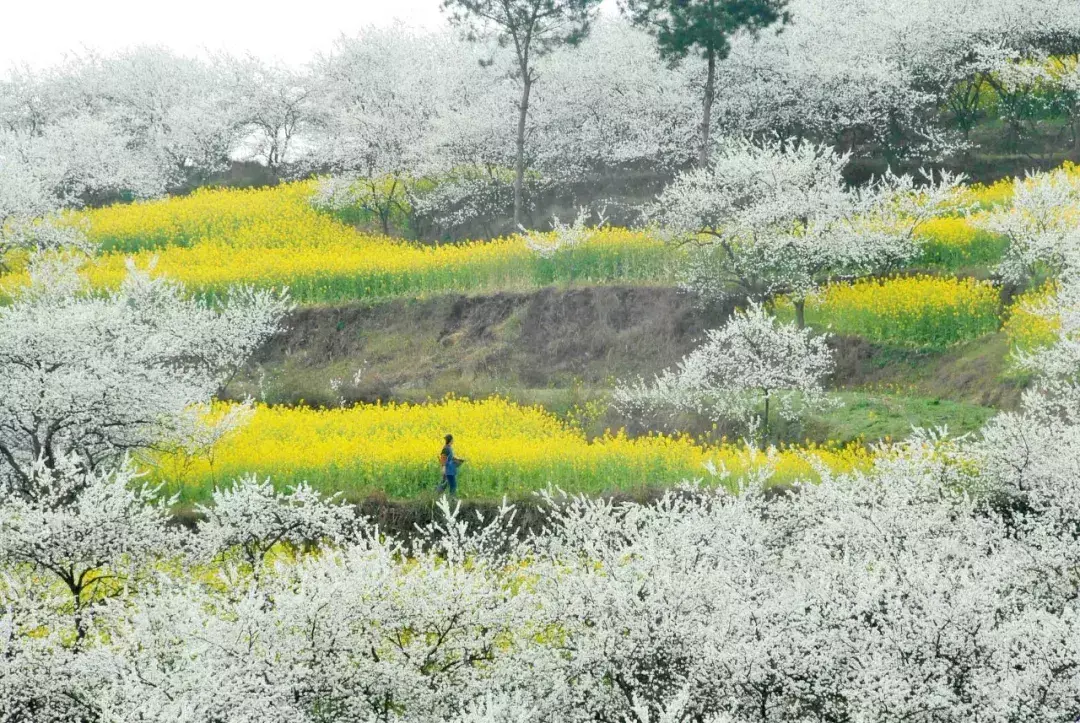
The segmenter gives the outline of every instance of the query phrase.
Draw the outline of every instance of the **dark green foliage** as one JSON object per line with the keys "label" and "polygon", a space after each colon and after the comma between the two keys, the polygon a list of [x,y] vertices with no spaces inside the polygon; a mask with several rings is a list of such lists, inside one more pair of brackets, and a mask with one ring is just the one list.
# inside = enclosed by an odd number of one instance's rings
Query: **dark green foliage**
{"label": "dark green foliage", "polygon": [[698,164],[703,167],[707,164],[711,147],[710,136],[712,105],[715,96],[716,64],[727,57],[730,51],[730,39],[739,32],[755,33],[778,22],[785,23],[790,19],[786,9],[789,0],[620,0],[620,7],[634,24],[647,29],[655,36],[661,57],[674,61],[682,59],[692,52],[700,53],[707,63],[707,75],[705,87]]}
{"label": "dark green foliage", "polygon": [[634,24],[647,29],[655,35],[661,57],[670,60],[682,59],[692,52],[697,52],[708,61],[710,54],[719,60],[726,58],[730,50],[730,38],[740,31],[756,32],[778,22],[785,23],[790,20],[786,8],[789,0],[621,0],[621,7]]}
{"label": "dark green foliage", "polygon": [[492,35],[502,46],[513,46],[521,61],[528,63],[529,57],[542,56],[563,45],[575,45],[587,36],[596,11],[602,0],[442,0],[441,6],[454,24],[465,28],[471,38],[476,39]]}

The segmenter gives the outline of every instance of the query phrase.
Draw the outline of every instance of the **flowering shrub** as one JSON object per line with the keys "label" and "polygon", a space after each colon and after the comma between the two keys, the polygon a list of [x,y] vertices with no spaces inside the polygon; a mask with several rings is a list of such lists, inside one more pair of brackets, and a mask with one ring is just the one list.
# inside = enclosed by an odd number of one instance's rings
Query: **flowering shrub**
{"label": "flowering shrub", "polygon": [[781,417],[792,420],[812,410],[833,406],[824,391],[823,380],[834,370],[834,359],[824,336],[792,324],[780,324],[758,304],[744,311],[738,311],[721,327],[707,332],[705,342],[682,359],[676,368],[663,371],[651,384],[640,379],[636,384],[619,386],[615,394],[615,404],[628,411],[658,406],[678,410],[691,410],[708,415],[712,420],[734,419],[743,423],[752,438],[769,431],[771,403]]}
{"label": "flowering shrub", "polygon": [[1027,177],[1014,179],[1012,204],[996,208],[978,219],[978,226],[1009,240],[1005,255],[997,272],[1007,280],[1022,282],[1040,273],[1059,274],[1070,264],[1076,264],[1076,235],[1080,217],[1080,174],[1073,165],[1068,164],[1051,172],[1031,174]]}

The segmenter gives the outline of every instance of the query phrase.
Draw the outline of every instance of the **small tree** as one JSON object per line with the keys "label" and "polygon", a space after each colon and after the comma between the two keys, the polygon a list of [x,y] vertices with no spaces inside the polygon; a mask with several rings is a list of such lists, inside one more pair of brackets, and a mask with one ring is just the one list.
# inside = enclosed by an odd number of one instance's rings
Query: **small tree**
{"label": "small tree", "polygon": [[354,516],[351,509],[341,504],[331,504],[305,482],[283,494],[277,492],[269,479],[260,481],[252,475],[234,481],[230,488],[215,488],[212,497],[213,505],[200,505],[196,508],[204,519],[198,525],[198,548],[205,562],[236,562],[246,567],[257,585],[261,579],[266,557],[277,544],[297,546],[324,540],[339,542]]}
{"label": "small tree", "polygon": [[108,596],[108,588],[116,590],[144,564],[169,547],[176,548],[166,527],[170,501],[159,498],[155,490],[134,486],[135,475],[126,466],[114,471],[88,473],[80,470],[79,460],[75,456],[62,458],[51,468],[38,461],[28,473],[28,484],[34,488],[36,494],[6,499],[0,505],[0,557],[5,563],[31,566],[34,571],[61,584],[67,596],[55,624],[69,625],[77,644],[82,642],[91,628],[92,610],[96,602]]}
{"label": "small tree", "polygon": [[735,291],[757,298],[777,293],[789,294],[794,303],[799,327],[804,326],[804,302],[827,274],[858,275],[885,270],[916,255],[920,247],[916,231],[926,220],[947,208],[962,177],[943,175],[939,182],[916,187],[912,177],[889,174],[861,189],[850,189],[842,176],[850,155],[837,153],[827,146],[776,139],[755,143],[742,139],[723,142],[707,167],[681,173],[644,213],[669,236],[692,247],[685,273],[687,286],[706,296],[723,296]]}
{"label": "small tree", "polygon": [[729,55],[731,38],[740,31],[755,32],[779,22],[787,23],[788,16],[785,10],[789,0],[621,0],[620,7],[631,19],[634,24],[645,27],[655,35],[661,57],[671,60],[683,59],[693,51],[701,53],[707,64],[701,127],[701,147],[699,153],[699,166],[705,166],[709,160],[712,106],[716,91],[717,62],[725,59]]}
{"label": "small tree", "polygon": [[1080,247],[1077,243],[1077,229],[1080,224],[1080,175],[1068,169],[1058,169],[1047,173],[1038,173],[1014,180],[1012,205],[998,207],[979,219],[978,223],[987,230],[1005,237],[1009,243],[1004,257],[997,270],[1007,281],[1022,282],[1041,270],[1057,276],[1070,264],[1080,265]]}
{"label": "small tree", "polygon": [[313,100],[314,92],[312,78],[283,65],[269,63],[253,56],[239,57],[222,55],[214,66],[236,107],[237,121],[252,131],[252,137],[245,145],[250,157],[261,159],[276,176],[291,159],[290,151],[295,139],[314,122],[316,109]]}
{"label": "small tree", "polygon": [[436,144],[433,125],[445,102],[443,68],[461,62],[453,54],[457,46],[407,32],[403,27],[397,26],[384,30],[367,29],[355,38],[341,38],[332,53],[317,59],[313,73],[318,80],[313,113],[319,122],[312,124],[313,133],[302,164],[315,172],[337,174],[337,178],[323,179],[315,203],[331,209],[356,208],[366,220],[377,220],[384,234],[389,235],[396,223],[407,217],[412,193],[425,177],[443,169],[443,154]]}
{"label": "small tree", "polygon": [[472,40],[492,34],[501,46],[513,46],[516,69],[515,73],[521,84],[516,139],[514,202],[514,226],[522,224],[522,201],[525,170],[525,139],[531,90],[538,77],[534,61],[561,46],[577,44],[587,35],[601,0],[443,0],[442,9],[449,13],[451,22],[464,27]]}
{"label": "small tree", "polygon": [[751,437],[768,436],[771,408],[776,403],[782,418],[795,420],[804,412],[829,405],[821,382],[833,371],[834,361],[824,336],[813,336],[810,330],[797,328],[792,324],[780,324],[759,305],[752,305],[747,311],[737,313],[720,329],[707,331],[706,342],[686,356],[674,370],[665,370],[650,385],[641,380],[634,384],[620,386],[615,393],[615,406],[629,412],[660,408],[701,413],[714,421],[733,419],[743,423]]}
{"label": "small tree", "polygon": [[268,292],[239,289],[217,308],[186,296],[182,286],[131,268],[119,291],[103,296],[88,296],[72,264],[37,264],[29,287],[17,293],[14,303],[0,308],[0,441],[0,484],[5,494],[33,496],[32,471],[38,462],[51,469],[73,454],[87,471],[111,464],[127,452],[174,442],[189,426],[186,415],[193,405],[208,402],[262,341],[276,331],[290,305],[284,297]]}

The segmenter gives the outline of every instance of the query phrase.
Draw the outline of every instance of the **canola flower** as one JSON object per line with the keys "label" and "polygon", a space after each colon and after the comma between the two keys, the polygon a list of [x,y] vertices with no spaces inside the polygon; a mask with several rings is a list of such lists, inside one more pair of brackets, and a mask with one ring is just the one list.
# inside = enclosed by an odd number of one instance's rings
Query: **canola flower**
{"label": "canola flower", "polygon": [[266,189],[244,190],[202,189],[186,196],[151,202],[112,206],[71,215],[72,220],[88,220],[91,239],[105,252],[84,270],[92,288],[116,288],[125,273],[125,259],[131,257],[139,267],[154,266],[155,271],[180,281],[202,296],[219,296],[237,284],[290,289],[292,297],[303,304],[447,292],[538,286],[559,282],[657,281],[671,279],[671,247],[645,233],[621,229],[601,229],[583,246],[565,249],[548,258],[537,257],[519,236],[433,246],[368,234],[310,206],[312,182],[299,182]]}
{"label": "canola flower", "polygon": [[[365,233],[334,215],[314,209],[311,202],[315,181],[303,181],[256,189],[200,189],[188,195],[156,201],[117,205],[70,214],[71,222],[87,225],[90,237],[104,252],[84,273],[97,289],[115,288],[124,273],[124,258],[130,254],[141,268],[156,262],[156,272],[178,279],[200,294],[216,297],[238,283],[270,288],[288,286],[298,302],[312,303],[511,288],[528,288],[561,282],[672,282],[677,251],[645,232],[613,228],[602,229],[581,247],[562,249],[547,259],[532,253],[520,237],[429,246]],[[974,229],[965,218],[947,218],[928,223],[922,231],[930,262],[953,266],[984,261],[999,252],[1000,240]],[[1003,202],[1012,184],[995,184],[991,190],[973,187],[960,192],[989,203]],[[25,282],[16,273],[4,286]]]}
{"label": "canola flower", "polygon": [[[597,492],[673,484],[688,479],[712,479],[708,466],[731,472],[727,484],[735,485],[738,476],[769,464],[775,471],[776,481],[814,475],[816,463],[840,472],[870,466],[873,457],[863,446],[788,448],[765,453],[730,444],[703,444],[684,436],[653,435],[631,439],[621,430],[590,441],[582,432],[538,406],[522,406],[498,397],[479,400],[452,398],[428,404],[374,404],[332,409],[257,406],[249,423],[226,436],[208,453],[190,455],[184,452],[158,453],[146,461],[155,479],[172,484],[184,499],[203,499],[214,486],[250,472],[270,478],[282,486],[306,480],[321,490],[359,496],[377,492],[393,498],[411,498],[433,489],[439,479],[437,457],[443,434],[454,433],[457,452],[468,460],[461,470],[460,486],[463,496],[490,498],[525,495],[551,485],[573,492]],[[220,403],[210,414],[222,414],[228,407]]]}
{"label": "canola flower", "polygon": [[972,207],[975,209],[984,210],[1011,202],[1013,195],[1013,178],[1004,178],[990,185],[980,184],[971,184],[966,186],[959,191],[956,199],[959,205]]}
{"label": "canola flower", "polygon": [[1060,321],[1041,313],[1057,290],[1056,283],[1050,282],[1040,287],[1027,291],[1016,298],[1006,311],[1006,317],[1002,327],[1011,346],[1022,351],[1030,351],[1053,344],[1057,339],[1057,332],[1060,327]]}
{"label": "canola flower", "polygon": [[[828,328],[834,333],[856,335],[878,342],[907,346],[940,348],[995,331],[999,325],[999,292],[990,282],[922,275],[831,284],[806,303],[806,320],[808,324]],[[779,313],[789,316],[793,314],[790,302],[782,299],[778,304]]]}
{"label": "canola flower", "polygon": [[[598,283],[618,281],[647,281],[665,278],[668,251],[661,242],[626,230],[602,231],[587,245],[562,251],[547,259],[536,257],[518,237],[438,246],[426,246],[352,234],[328,241],[271,247],[238,246],[229,241],[207,240],[188,247],[173,247],[159,252],[143,251],[131,255],[139,267],[154,266],[154,271],[182,282],[195,292],[207,296],[221,295],[234,285],[250,284],[260,287],[289,287],[292,298],[302,303],[326,302],[460,291],[539,286],[559,282],[584,281]],[[125,275],[125,255],[116,253],[105,255],[84,272],[94,288],[115,288]]]}
{"label": "canola flower", "polygon": [[946,269],[956,269],[968,266],[995,264],[1001,260],[1009,242],[1004,237],[979,228],[978,223],[979,213],[970,217],[958,216],[947,216],[926,221],[916,230],[916,235],[922,242],[921,262]]}
{"label": "canola flower", "polygon": [[130,253],[176,246],[191,246],[201,243],[216,243],[248,248],[276,248],[300,245],[319,245],[340,240],[349,227],[336,221],[332,216],[315,211],[308,202],[315,189],[314,181],[302,181],[264,188],[244,189],[204,187],[183,196],[175,196],[164,199],[113,205],[70,214],[70,221],[87,223],[89,239],[107,253],[116,251]]}

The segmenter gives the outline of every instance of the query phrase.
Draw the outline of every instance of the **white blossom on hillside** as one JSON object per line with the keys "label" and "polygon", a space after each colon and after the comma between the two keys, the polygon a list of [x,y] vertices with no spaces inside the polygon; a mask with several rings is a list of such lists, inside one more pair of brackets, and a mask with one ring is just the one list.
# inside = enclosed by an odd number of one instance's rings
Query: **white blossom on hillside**
{"label": "white blossom on hillside", "polygon": [[561,222],[557,216],[553,216],[551,223],[552,228],[550,232],[530,231],[522,227],[522,232],[525,244],[531,251],[544,258],[550,258],[560,251],[579,247],[587,243],[606,222],[603,210],[599,211],[597,224],[590,226],[586,225],[592,213],[590,209],[581,206],[573,223],[569,224]]}
{"label": "white blossom on hillside", "polygon": [[1013,182],[1013,198],[1011,204],[995,208],[978,221],[984,228],[1007,238],[1009,244],[998,271],[1007,280],[1019,282],[1027,279],[1040,267],[1059,274],[1069,263],[1080,268],[1080,237],[1077,233],[1080,223],[1080,176],[1064,168],[1048,172],[1033,174]]}
{"label": "white blossom on hillside", "polygon": [[30,286],[16,291],[14,301],[0,310],[0,443],[0,479],[7,493],[24,494],[30,491],[31,471],[39,459],[51,468],[67,455],[77,455],[88,470],[113,461],[129,452],[175,441],[188,407],[209,400],[260,343],[276,330],[289,304],[285,298],[270,292],[236,288],[222,304],[207,304],[188,296],[180,285],[132,267],[118,290],[101,296],[86,295],[75,269],[66,263],[42,263],[35,266]]}
{"label": "white blossom on hillside", "polygon": [[827,274],[862,274],[886,269],[916,256],[921,246],[915,232],[922,223],[946,207],[961,178],[948,175],[920,187],[910,177],[888,174],[865,188],[850,189],[841,174],[850,159],[825,146],[776,138],[758,143],[736,139],[721,145],[707,167],[680,173],[647,210],[651,222],[690,250],[685,276],[689,287],[711,297],[739,291],[755,296],[788,293],[795,302],[800,323],[803,303]]}
{"label": "white blossom on hillside", "polygon": [[80,207],[87,199],[96,195],[127,192],[138,198],[159,195],[164,189],[163,177],[157,173],[150,159],[129,149],[121,132],[103,119],[84,114],[55,121],[37,134],[0,129],[0,264],[4,264],[13,250],[20,249],[32,252],[68,247],[87,247],[84,228],[61,217],[62,210]]}
{"label": "white blossom on hillside", "polygon": [[651,384],[643,381],[617,388],[614,399],[615,405],[627,411],[655,408],[696,411],[715,421],[734,419],[745,424],[751,436],[768,431],[771,405],[784,419],[793,419],[808,411],[829,404],[823,385],[824,380],[833,370],[834,362],[825,337],[794,325],[780,323],[759,305],[752,305],[747,311],[735,313],[722,328],[708,331],[705,342],[685,357],[675,369],[662,372]]}
{"label": "white blossom on hillside", "polygon": [[277,492],[269,480],[260,480],[250,476],[235,480],[229,487],[214,489],[210,504],[196,506],[202,518],[197,527],[199,549],[206,560],[235,558],[244,564],[256,580],[260,578],[266,557],[276,545],[299,547],[307,543],[341,542],[353,516],[352,510],[340,504],[331,504],[308,485],[302,484],[284,493]]}

